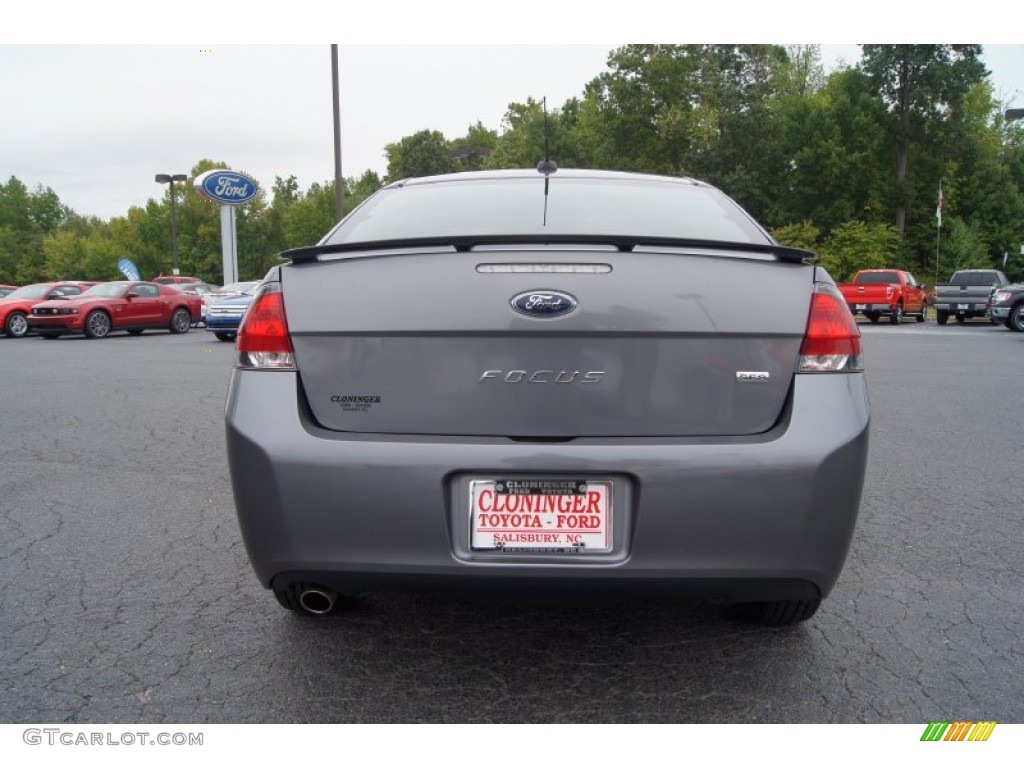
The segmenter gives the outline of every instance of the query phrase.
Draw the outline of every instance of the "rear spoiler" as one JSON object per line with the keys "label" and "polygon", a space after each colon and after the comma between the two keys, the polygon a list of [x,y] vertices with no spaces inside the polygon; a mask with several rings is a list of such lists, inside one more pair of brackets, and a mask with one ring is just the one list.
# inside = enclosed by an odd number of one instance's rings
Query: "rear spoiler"
{"label": "rear spoiler", "polygon": [[479,236],[415,238],[324,244],[287,250],[280,254],[280,258],[296,264],[316,262],[321,255],[369,251],[448,247],[460,252],[470,251],[477,246],[492,245],[541,245],[564,244],[613,246],[620,251],[628,252],[640,247],[688,248],[712,251],[735,251],[772,255],[784,262],[813,264],[820,258],[812,251],[770,243],[754,243],[675,238],[652,238],[632,236],[554,234],[525,235],[483,235]]}

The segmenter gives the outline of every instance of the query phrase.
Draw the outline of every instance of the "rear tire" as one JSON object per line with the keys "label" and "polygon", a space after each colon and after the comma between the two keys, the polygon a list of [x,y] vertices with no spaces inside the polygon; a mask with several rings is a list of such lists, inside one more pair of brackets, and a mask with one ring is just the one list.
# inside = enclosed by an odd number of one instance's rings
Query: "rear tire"
{"label": "rear tire", "polygon": [[922,323],[926,322],[927,316],[927,305],[923,306],[919,315],[917,315],[916,319],[918,323]]}
{"label": "rear tire", "polygon": [[936,322],[940,325],[945,325],[947,322],[949,313],[946,311],[937,310],[936,315]]}
{"label": "rear tire", "polygon": [[214,332],[217,339],[223,342],[229,342],[234,341],[235,337],[235,333],[227,332]]}
{"label": "rear tire", "polygon": [[903,304],[897,304],[896,309],[892,313],[889,318],[890,324],[897,325],[901,323],[903,316]]}
{"label": "rear tire", "polygon": [[188,332],[192,326],[192,318],[189,310],[182,308],[178,308],[172,314],[169,325],[169,329],[172,334],[180,334]]}
{"label": "rear tire", "polygon": [[756,603],[745,605],[744,609],[748,619],[769,627],[784,627],[793,625],[811,618],[817,611],[821,603],[821,599],[812,599],[810,600],[787,600]]}
{"label": "rear tire", "polygon": [[967,318],[963,315],[958,315],[960,314],[956,315],[956,322],[961,325],[965,323]]}
{"label": "rear tire", "polygon": [[876,324],[879,322],[880,318],[879,314],[873,312],[865,315],[872,324]]}

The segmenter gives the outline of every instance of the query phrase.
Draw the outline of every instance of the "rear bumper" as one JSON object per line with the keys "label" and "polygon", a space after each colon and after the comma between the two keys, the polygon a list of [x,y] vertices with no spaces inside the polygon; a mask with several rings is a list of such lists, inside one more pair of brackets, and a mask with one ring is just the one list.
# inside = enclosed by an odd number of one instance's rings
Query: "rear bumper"
{"label": "rear bumper", "polygon": [[[279,587],[291,581],[317,581],[344,591],[387,589],[501,589],[665,593],[738,599],[788,599],[827,595],[838,577],[849,549],[860,500],[868,446],[868,405],[863,375],[806,375],[796,377],[791,404],[782,422],[763,436],[725,439],[589,439],[563,443],[524,443],[503,439],[330,433],[311,422],[293,372],[234,371],[226,408],[228,456],[241,531],[254,569],[263,585]],[[611,552],[591,555],[535,555],[470,551],[467,486],[471,479],[498,476],[598,478],[614,480],[613,528],[615,544]]]}
{"label": "rear bumper", "polygon": [[854,315],[859,314],[877,313],[878,314],[892,314],[895,310],[895,305],[886,304],[875,304],[849,303],[848,305],[850,310]]}
{"label": "rear bumper", "polygon": [[975,302],[941,302],[933,304],[936,312],[941,312],[968,317],[984,316],[988,315],[989,308],[987,303]]}
{"label": "rear bumper", "polygon": [[221,317],[210,315],[206,315],[205,322],[206,329],[210,331],[233,332],[237,332],[241,321],[241,317]]}

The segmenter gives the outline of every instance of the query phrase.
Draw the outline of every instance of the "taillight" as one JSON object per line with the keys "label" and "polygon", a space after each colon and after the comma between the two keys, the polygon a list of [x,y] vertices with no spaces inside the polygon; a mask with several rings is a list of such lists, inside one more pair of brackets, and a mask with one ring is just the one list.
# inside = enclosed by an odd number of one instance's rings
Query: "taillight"
{"label": "taillight", "polygon": [[287,322],[280,283],[267,283],[259,291],[248,308],[240,325],[237,338],[238,366],[242,368],[288,370],[295,370],[294,353]]}
{"label": "taillight", "polygon": [[860,331],[843,297],[835,287],[827,284],[818,284],[811,298],[811,306],[806,330],[800,353],[798,372],[853,372],[862,371]]}

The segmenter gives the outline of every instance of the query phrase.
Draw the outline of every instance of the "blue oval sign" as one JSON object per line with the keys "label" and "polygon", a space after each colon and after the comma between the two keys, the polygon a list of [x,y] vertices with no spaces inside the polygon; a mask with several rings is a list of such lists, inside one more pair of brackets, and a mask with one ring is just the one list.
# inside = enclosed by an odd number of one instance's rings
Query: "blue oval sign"
{"label": "blue oval sign", "polygon": [[577,306],[577,300],[567,293],[548,290],[535,290],[518,294],[511,299],[511,306],[517,312],[524,315],[541,318],[550,318],[563,316],[573,311]]}
{"label": "blue oval sign", "polygon": [[244,174],[222,169],[207,171],[194,179],[194,187],[201,196],[209,200],[223,204],[232,205],[238,205],[249,201],[255,197],[258,191],[258,187],[255,181]]}

